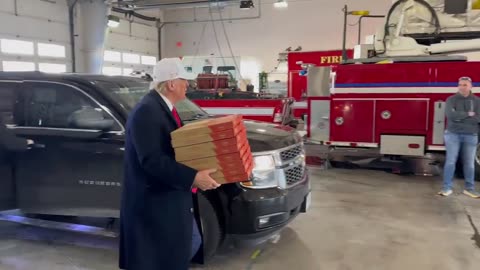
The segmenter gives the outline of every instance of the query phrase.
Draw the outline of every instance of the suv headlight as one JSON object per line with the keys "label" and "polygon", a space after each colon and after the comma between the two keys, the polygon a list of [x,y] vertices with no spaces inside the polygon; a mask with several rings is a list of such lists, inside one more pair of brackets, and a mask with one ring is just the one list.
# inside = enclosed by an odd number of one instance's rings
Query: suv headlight
{"label": "suv headlight", "polygon": [[251,188],[255,188],[259,189],[277,187],[278,185],[278,178],[276,174],[275,167],[275,162],[272,155],[264,155],[262,156],[254,156],[254,168],[252,174],[252,178],[250,182],[245,182],[239,183],[244,187]]}

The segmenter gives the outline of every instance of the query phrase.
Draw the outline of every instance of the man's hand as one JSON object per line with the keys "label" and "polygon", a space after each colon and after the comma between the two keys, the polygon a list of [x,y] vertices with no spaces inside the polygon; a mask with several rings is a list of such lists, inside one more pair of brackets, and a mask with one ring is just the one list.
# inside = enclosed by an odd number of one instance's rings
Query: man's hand
{"label": "man's hand", "polygon": [[211,170],[207,170],[199,171],[195,177],[195,179],[193,185],[198,188],[199,188],[204,191],[218,188],[220,185],[215,180],[211,178],[210,174],[216,172],[216,169],[209,169]]}
{"label": "man's hand", "polygon": [[468,112],[468,116],[472,117],[476,115],[475,112]]}
{"label": "man's hand", "polygon": [[29,146],[34,144],[34,141],[30,139],[27,139],[27,145]]}

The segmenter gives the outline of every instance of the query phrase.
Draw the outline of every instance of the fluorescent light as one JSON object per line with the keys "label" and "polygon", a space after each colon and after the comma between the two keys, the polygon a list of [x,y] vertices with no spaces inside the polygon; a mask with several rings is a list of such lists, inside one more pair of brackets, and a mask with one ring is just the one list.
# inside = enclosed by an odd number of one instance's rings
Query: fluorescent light
{"label": "fluorescent light", "polygon": [[107,22],[108,27],[115,28],[119,26],[120,22],[120,21],[119,17],[112,15],[108,15],[108,24]]}
{"label": "fluorescent light", "polygon": [[278,0],[278,1],[274,3],[274,7],[277,8],[287,8],[288,6],[288,2],[285,0]]}

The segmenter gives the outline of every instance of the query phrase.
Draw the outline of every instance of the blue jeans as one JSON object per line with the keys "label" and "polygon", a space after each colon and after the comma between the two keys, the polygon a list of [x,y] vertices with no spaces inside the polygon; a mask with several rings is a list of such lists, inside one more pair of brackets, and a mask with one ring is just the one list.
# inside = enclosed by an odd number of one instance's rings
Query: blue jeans
{"label": "blue jeans", "polygon": [[460,149],[462,149],[462,159],[465,182],[465,189],[469,191],[474,191],[475,158],[478,141],[478,134],[468,134],[454,133],[446,131],[444,136],[447,155],[444,170],[444,175],[443,190],[445,191],[452,190],[452,184]]}
{"label": "blue jeans", "polygon": [[194,255],[195,256],[199,249],[202,243],[202,238],[199,232],[199,230],[194,216],[193,219],[193,223],[192,242],[192,248],[191,255],[190,259],[193,259]]}

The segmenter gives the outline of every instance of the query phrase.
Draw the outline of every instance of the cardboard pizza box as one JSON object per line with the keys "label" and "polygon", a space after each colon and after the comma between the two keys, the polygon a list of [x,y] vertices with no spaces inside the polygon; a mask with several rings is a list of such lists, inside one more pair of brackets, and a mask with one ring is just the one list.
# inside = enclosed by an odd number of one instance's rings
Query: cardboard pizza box
{"label": "cardboard pizza box", "polygon": [[244,175],[248,175],[249,173],[249,169],[251,166],[252,161],[248,161],[250,162],[244,167],[240,167],[240,166],[234,169],[226,170],[217,170],[215,173],[211,174],[212,178],[216,179],[215,178],[215,177],[224,178],[233,176]]}
{"label": "cardboard pizza box", "polygon": [[253,169],[253,161],[252,163],[245,173],[236,175],[222,175],[217,172],[211,175],[214,180],[221,184],[225,184],[232,183],[249,181],[251,177]]}
{"label": "cardboard pizza box", "polygon": [[248,144],[246,132],[240,132],[238,135],[232,138],[203,143],[180,147],[174,148],[175,152],[176,160],[179,161],[191,160],[209,157],[239,152],[244,145]]}
{"label": "cardboard pizza box", "polygon": [[219,118],[205,120],[188,124],[176,130],[171,133],[172,144],[174,148],[209,142],[237,137],[236,136],[240,133],[246,133],[246,129],[243,123],[241,116],[228,116]]}
{"label": "cardboard pizza box", "polygon": [[185,133],[193,132],[196,134],[209,134],[223,131],[233,129],[240,124],[243,124],[243,117],[240,115],[231,115],[227,116],[209,119],[193,122],[186,125],[172,132],[172,139],[181,136]]}
{"label": "cardboard pizza box", "polygon": [[219,140],[227,139],[236,137],[239,133],[246,133],[245,125],[240,124],[230,129],[217,132],[209,133],[197,133],[194,129],[184,132],[180,132],[174,137],[172,137],[172,146],[175,148],[197,144]]}
{"label": "cardboard pizza box", "polygon": [[221,169],[226,170],[230,168],[234,169],[235,168],[240,166],[244,166],[248,163],[249,159],[253,159],[251,152],[247,144],[237,153],[233,153],[204,158],[191,160],[179,161],[181,163],[185,165],[198,170],[213,169]]}

